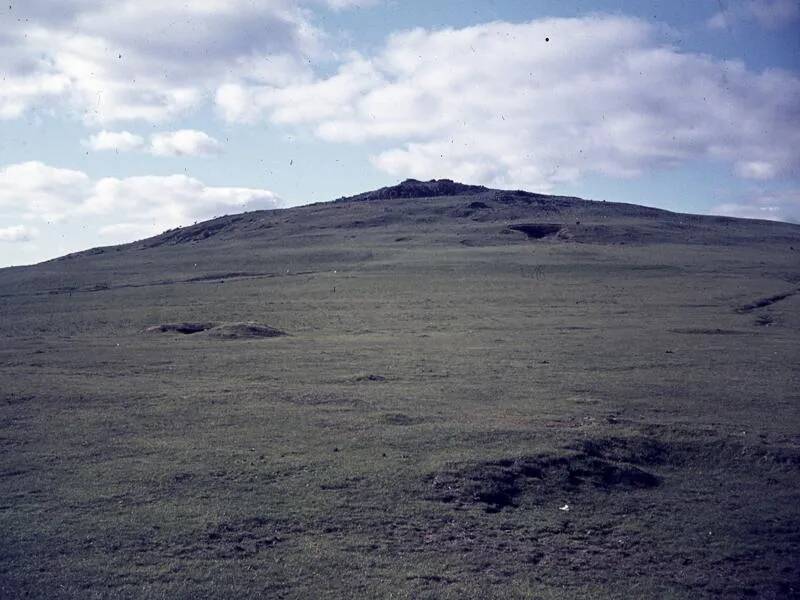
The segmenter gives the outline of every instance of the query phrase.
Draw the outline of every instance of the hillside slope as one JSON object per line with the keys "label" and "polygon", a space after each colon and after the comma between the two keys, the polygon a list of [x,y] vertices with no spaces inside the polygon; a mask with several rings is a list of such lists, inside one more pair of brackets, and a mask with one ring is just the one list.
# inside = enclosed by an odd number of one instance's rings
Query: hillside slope
{"label": "hillside slope", "polygon": [[0,597],[34,597],[529,598],[785,598],[800,594],[800,488],[800,225],[680,214],[639,206],[465,186],[452,181],[408,182],[329,203],[223,217],[126,245],[95,249],[32,266],[0,271]]}
{"label": "hillside slope", "polygon": [[[406,248],[515,246],[540,237],[549,243],[640,246],[659,244],[698,246],[743,246],[785,253],[800,252],[800,226],[787,223],[674,213],[649,207],[513,191],[494,190],[443,180],[424,182],[407,180],[398,185],[331,202],[291,208],[231,215],[173,230],[142,241],[76,253],[35,266],[0,269],[0,283],[6,293],[18,286],[54,285],[57,290],[68,273],[73,291],[110,285],[108,279],[131,284],[152,283],[149,272],[165,275],[164,282],[179,273],[186,279],[228,272],[237,273],[236,266],[271,263],[292,270],[312,269],[344,259],[349,247],[391,248],[391,252]],[[331,256],[319,257],[313,249],[325,250],[337,248]],[[243,274],[251,273],[243,267],[238,270]],[[363,255],[353,256],[357,263]]]}

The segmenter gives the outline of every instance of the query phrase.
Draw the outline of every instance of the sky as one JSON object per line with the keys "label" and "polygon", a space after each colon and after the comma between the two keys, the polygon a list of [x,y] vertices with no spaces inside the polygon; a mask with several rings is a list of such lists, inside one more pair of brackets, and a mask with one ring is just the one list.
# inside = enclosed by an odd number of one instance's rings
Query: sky
{"label": "sky", "polygon": [[602,0],[401,1],[397,0],[116,0],[5,0],[0,15],[0,266],[31,264],[78,250],[127,242],[220,215],[329,200],[413,178],[449,178],[466,183],[649,205],[676,211],[800,222],[800,0]]}

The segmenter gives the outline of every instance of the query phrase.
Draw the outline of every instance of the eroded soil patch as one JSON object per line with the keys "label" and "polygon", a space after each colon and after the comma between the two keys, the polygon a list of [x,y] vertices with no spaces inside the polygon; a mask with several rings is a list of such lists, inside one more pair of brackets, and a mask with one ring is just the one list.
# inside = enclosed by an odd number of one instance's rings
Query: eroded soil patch
{"label": "eroded soil patch", "polygon": [[559,233],[563,227],[561,224],[543,223],[538,224],[522,224],[510,225],[508,229],[526,234],[529,239],[541,239]]}
{"label": "eroded soil patch", "polygon": [[650,488],[660,485],[661,481],[659,477],[634,465],[614,462],[583,452],[561,454],[544,454],[475,464],[459,470],[440,473],[432,478],[433,491],[431,499],[464,505],[476,504],[483,505],[487,512],[496,512],[507,507],[513,508],[518,506],[518,499],[525,495],[536,504],[558,502],[567,491],[573,497],[587,487],[607,491]]}
{"label": "eroded soil patch", "polygon": [[238,322],[217,324],[212,322],[182,322],[178,323],[166,323],[148,327],[145,331],[149,333],[178,333],[186,335],[204,333],[211,337],[229,339],[266,338],[277,337],[288,335],[284,332],[275,328],[263,324],[252,322]]}
{"label": "eroded soil patch", "polygon": [[214,323],[188,322],[182,322],[178,323],[165,323],[149,327],[145,331],[149,333],[179,333],[187,335],[201,332],[212,328],[216,325]]}
{"label": "eroded soil patch", "polygon": [[670,332],[679,334],[692,335],[737,335],[748,334],[752,332],[715,328],[678,328],[676,329],[671,329]]}
{"label": "eroded soil patch", "polygon": [[208,335],[212,337],[228,339],[267,338],[286,336],[286,333],[270,326],[253,322],[239,322],[219,325],[208,330]]}
{"label": "eroded soil patch", "polygon": [[759,299],[735,309],[737,313],[747,313],[757,309],[766,307],[786,299],[798,293],[799,290],[792,290],[790,291]]}
{"label": "eroded soil patch", "polygon": [[670,477],[680,477],[680,469],[693,469],[697,466],[739,472],[758,469],[763,475],[770,471],[794,472],[800,469],[800,449],[751,446],[720,439],[711,442],[687,441],[670,443],[646,437],[600,438],[583,440],[560,452],[472,463],[428,476],[431,490],[429,499],[461,506],[478,505],[491,512],[528,505],[543,505],[552,506],[566,498],[587,497],[592,494],[652,489],[661,486],[665,479],[657,471],[670,472]]}
{"label": "eroded soil patch", "polygon": [[768,446],[757,443],[746,443],[738,439],[718,438],[709,440],[695,439],[686,439],[667,441],[644,436],[591,438],[572,445],[573,449],[591,456],[622,463],[628,463],[649,468],[662,468],[672,470],[703,468],[708,469],[721,469],[728,472],[751,471],[756,468],[763,475],[772,470],[790,473],[800,469],[800,448],[789,446]]}

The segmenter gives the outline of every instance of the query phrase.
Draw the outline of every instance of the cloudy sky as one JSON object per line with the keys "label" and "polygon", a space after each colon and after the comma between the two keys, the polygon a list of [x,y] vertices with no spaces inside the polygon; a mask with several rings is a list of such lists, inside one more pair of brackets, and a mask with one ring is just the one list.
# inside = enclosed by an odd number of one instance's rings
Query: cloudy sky
{"label": "cloudy sky", "polygon": [[639,203],[681,211],[800,221],[800,0],[541,0],[451,1],[409,0],[116,0],[6,0],[0,18],[0,266],[27,264],[89,247],[130,241],[217,215],[331,199],[411,178],[447,177],[468,183]]}

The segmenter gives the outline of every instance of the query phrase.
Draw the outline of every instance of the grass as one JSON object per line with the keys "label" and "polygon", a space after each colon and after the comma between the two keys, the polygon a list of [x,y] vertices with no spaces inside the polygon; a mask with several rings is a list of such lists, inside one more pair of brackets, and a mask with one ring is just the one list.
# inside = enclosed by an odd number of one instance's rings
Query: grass
{"label": "grass", "polygon": [[[736,307],[797,287],[796,255],[758,229],[750,242],[696,244],[690,237],[680,243],[543,240],[507,236],[498,224],[444,220],[408,226],[294,230],[292,223],[267,229],[271,238],[216,235],[196,244],[107,251],[0,275],[0,596],[56,598],[310,597],[473,598],[790,597],[797,593],[800,512],[798,424],[799,295],[769,305],[773,326],[758,327],[759,307],[740,315]],[[222,339],[203,334],[145,333],[152,325],[183,323],[259,322],[290,334],[274,338]],[[521,465],[574,456],[556,470],[513,476],[513,502],[495,508],[480,495]],[[381,206],[361,204],[349,218],[338,207],[311,207],[318,220],[366,218]],[[602,470],[647,473],[658,485],[610,485]],[[455,498],[444,501],[435,481],[455,487]],[[591,216],[568,216],[591,228]],[[477,247],[458,243],[461,236],[480,241]]]}

